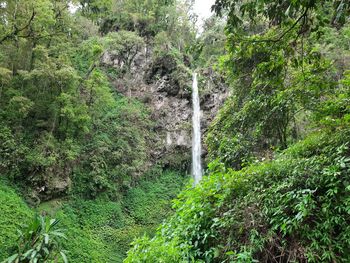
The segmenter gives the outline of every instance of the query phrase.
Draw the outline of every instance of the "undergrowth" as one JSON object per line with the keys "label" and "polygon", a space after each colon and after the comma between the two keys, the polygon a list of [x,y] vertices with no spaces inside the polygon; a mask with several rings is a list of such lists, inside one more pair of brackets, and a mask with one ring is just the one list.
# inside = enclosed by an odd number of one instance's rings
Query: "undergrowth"
{"label": "undergrowth", "polygon": [[349,146],[350,132],[348,128],[318,131],[280,154],[275,160],[255,164],[238,171],[227,169],[219,162],[211,162],[209,174],[198,187],[188,186],[174,203],[176,213],[164,223],[153,238],[145,236],[135,240],[125,262],[276,262],[350,262],[350,150]]}
{"label": "undergrowth", "polygon": [[72,196],[66,200],[55,199],[42,204],[36,209],[30,209],[11,187],[0,181],[0,205],[1,209],[0,222],[3,227],[0,228],[0,261],[10,255],[16,245],[17,233],[15,229],[19,229],[30,220],[35,210],[41,213],[59,219],[60,228],[64,229],[67,239],[64,244],[69,262],[122,262],[133,239],[144,234],[153,235],[156,228],[172,211],[170,202],[182,188],[186,179],[180,173],[169,171],[158,171],[156,175],[147,175],[148,178],[142,179],[134,188],[130,188],[119,201],[111,201],[106,198],[88,200],[78,196]]}
{"label": "undergrowth", "polygon": [[32,217],[33,212],[25,203],[15,190],[10,186],[6,180],[0,178],[0,243],[0,260],[7,258],[10,254],[11,248],[16,245],[17,233],[16,229],[20,228],[24,224],[28,223]]}

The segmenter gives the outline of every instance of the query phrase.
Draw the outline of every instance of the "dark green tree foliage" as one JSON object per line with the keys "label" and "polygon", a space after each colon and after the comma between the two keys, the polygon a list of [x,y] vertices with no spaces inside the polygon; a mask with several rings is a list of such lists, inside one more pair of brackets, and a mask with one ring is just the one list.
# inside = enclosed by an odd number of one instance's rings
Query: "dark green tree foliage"
{"label": "dark green tree foliage", "polygon": [[[224,12],[228,12],[228,25],[230,30],[239,31],[243,30],[238,26],[243,24],[247,17],[251,22],[255,23],[264,18],[268,19],[268,21],[272,26],[279,25],[288,24],[291,19],[295,20],[293,25],[295,26],[305,18],[312,18],[311,12],[318,8],[330,6],[333,8],[327,12],[333,17],[327,22],[332,22],[333,25],[340,25],[345,23],[349,14],[350,5],[347,1],[337,0],[322,0],[318,1],[314,0],[306,0],[308,1],[298,0],[293,1],[285,0],[280,1],[262,0],[250,0],[246,1],[234,0],[217,0],[211,9],[221,16]],[[328,20],[319,16],[317,19],[323,19]]]}
{"label": "dark green tree foliage", "polygon": [[[2,125],[1,158],[1,172],[25,184],[29,183],[42,200],[65,194],[71,183],[71,177],[78,178],[73,183],[79,190],[79,182],[87,179],[89,187],[84,190],[91,197],[101,192],[118,189],[123,183],[130,183],[130,178],[139,176],[148,158],[146,141],[150,138],[151,123],[148,119],[148,113],[143,105],[131,99],[122,98],[112,90],[105,73],[100,64],[100,60],[107,51],[117,58],[120,64],[119,71],[123,74],[129,70],[135,56],[143,46],[143,39],[135,33],[124,31],[110,34],[104,38],[92,38],[78,45],[79,37],[77,22],[68,10],[68,2],[43,1],[17,1],[3,2],[1,18],[8,23],[1,23],[1,56],[0,121]],[[28,187],[28,194],[37,200],[33,195]]]}
{"label": "dark green tree foliage", "polygon": [[126,71],[130,71],[131,64],[134,60],[135,56],[140,52],[144,45],[143,39],[135,33],[127,31],[121,31],[109,33],[106,37],[106,44],[113,58],[115,56],[118,61],[118,65],[120,69]]}
{"label": "dark green tree foliage", "polygon": [[2,82],[0,103],[1,107],[1,124],[6,129],[10,129],[16,146],[21,157],[14,157],[11,169],[6,169],[3,173],[10,173],[18,179],[22,178],[24,182],[32,181],[32,186],[41,187],[42,177],[52,175],[65,177],[71,168],[72,162],[77,156],[79,152],[79,146],[75,139],[80,138],[88,131],[89,119],[87,108],[79,98],[78,85],[78,77],[75,71],[71,66],[62,43],[66,42],[69,48],[72,42],[67,27],[72,21],[67,8],[67,2],[33,1],[4,1],[2,19],[9,21],[3,24],[1,34],[2,38],[1,47]]}
{"label": "dark green tree foliage", "polygon": [[[158,31],[166,29],[168,11],[167,9],[171,6],[175,6],[176,1],[172,0],[156,0],[146,1],[140,0],[118,1],[104,1],[91,0],[87,1],[82,1],[81,6],[82,14],[91,18],[99,24],[101,33],[105,34],[111,31],[117,31],[121,30],[136,31],[140,36],[147,37],[154,36]],[[105,7],[109,5],[109,9]]]}
{"label": "dark green tree foliage", "polygon": [[218,12],[229,9],[227,30],[228,44],[228,54],[221,59],[223,71],[232,85],[232,96],[226,103],[219,116],[211,127],[207,140],[211,159],[218,157],[227,164],[239,168],[256,157],[265,158],[271,156],[271,149],[278,148],[285,149],[289,143],[302,136],[304,127],[300,127],[300,116],[308,116],[310,111],[314,111],[324,95],[334,91],[336,78],[330,58],[323,54],[321,45],[314,45],[323,41],[318,38],[325,28],[341,27],[346,21],[341,17],[346,16],[348,9],[347,4],[313,1],[276,2],[272,1],[250,1],[242,3],[238,1],[217,1],[213,8]]}
{"label": "dark green tree foliage", "polygon": [[108,15],[111,11],[113,1],[109,0],[98,0],[100,1],[94,0],[78,0],[82,15],[86,16],[94,22],[96,23],[100,23],[104,16]]}
{"label": "dark green tree foliage", "polygon": [[226,37],[224,32],[226,21],[214,15],[213,16],[205,20],[203,27],[203,31],[199,36],[196,42],[189,49],[189,51],[192,55],[195,63],[198,68],[205,68],[216,69],[219,61],[219,57],[223,56],[225,53]]}

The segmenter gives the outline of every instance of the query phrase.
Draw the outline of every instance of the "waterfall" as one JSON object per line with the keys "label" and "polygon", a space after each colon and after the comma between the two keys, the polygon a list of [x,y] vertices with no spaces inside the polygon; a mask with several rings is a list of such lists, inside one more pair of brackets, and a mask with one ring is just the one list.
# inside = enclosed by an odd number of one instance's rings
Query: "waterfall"
{"label": "waterfall", "polygon": [[201,142],[200,119],[200,105],[198,88],[197,77],[197,73],[194,73],[193,75],[192,98],[193,110],[192,125],[193,123],[192,145],[192,172],[194,179],[194,183],[195,185],[199,183],[199,182],[202,178],[201,155]]}

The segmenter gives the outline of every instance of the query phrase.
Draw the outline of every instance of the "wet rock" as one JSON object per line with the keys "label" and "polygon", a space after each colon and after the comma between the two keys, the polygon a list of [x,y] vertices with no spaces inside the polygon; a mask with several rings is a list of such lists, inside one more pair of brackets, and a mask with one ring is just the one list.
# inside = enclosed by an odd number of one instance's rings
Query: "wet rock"
{"label": "wet rock", "polygon": [[[166,56],[153,62],[148,61],[146,54],[139,54],[137,63],[132,66],[132,73],[130,77],[117,80],[114,83],[114,87],[120,92],[127,96],[134,97],[144,102],[151,110],[151,118],[156,123],[154,128],[156,134],[150,154],[153,162],[160,162],[165,167],[187,167],[191,164],[192,130],[192,106],[191,95],[192,77],[189,70],[183,66],[183,68],[176,67],[176,62],[172,56]],[[218,76],[211,70],[203,72],[199,72],[201,81],[199,82],[201,111],[201,126],[203,137],[210,123],[223,103],[228,94],[228,90]],[[206,155],[206,148],[203,144],[203,155]]]}
{"label": "wet rock", "polygon": [[146,83],[149,84],[153,83],[157,78],[161,78],[167,75],[169,75],[176,69],[177,65],[176,59],[171,55],[170,54],[166,54],[166,55],[156,58],[148,67],[146,71],[145,78]]}
{"label": "wet rock", "polygon": [[58,167],[51,167],[40,172],[40,171],[32,177],[30,181],[31,187],[27,188],[32,190],[27,194],[27,198],[29,202],[33,205],[39,205],[41,202],[61,197],[66,195],[70,189],[72,183],[70,177],[72,170],[69,164],[68,166],[64,167],[56,166]]}
{"label": "wet rock", "polygon": [[172,79],[168,79],[170,78],[166,75],[167,76],[162,77],[162,79],[158,81],[157,82],[155,86],[157,87],[158,92],[164,92],[169,96],[175,96],[179,93],[180,89],[179,84],[176,80]]}

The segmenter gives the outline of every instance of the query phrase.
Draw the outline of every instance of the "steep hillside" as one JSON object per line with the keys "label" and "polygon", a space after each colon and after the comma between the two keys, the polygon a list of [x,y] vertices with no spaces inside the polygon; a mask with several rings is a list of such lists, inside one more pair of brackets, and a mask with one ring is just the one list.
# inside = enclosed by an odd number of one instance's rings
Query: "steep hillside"
{"label": "steep hillside", "polygon": [[[224,168],[220,163],[212,163],[208,175],[199,186],[194,188],[190,186],[175,200],[175,215],[169,218],[161,227],[154,238],[144,237],[133,242],[134,248],[128,252],[128,257],[125,262],[272,262],[276,260],[282,262],[349,262],[350,242],[350,192],[349,175],[350,169],[349,128],[343,128],[335,132],[318,132],[291,147],[273,161],[252,165],[239,171]],[[348,120],[344,125],[349,126]]]}
{"label": "steep hillside", "polygon": [[9,256],[12,247],[16,245],[17,238],[18,236],[17,229],[21,227],[21,225],[29,222],[33,216],[33,212],[19,195],[17,191],[10,187],[8,182],[1,178],[0,181],[0,226],[0,259],[3,260]]}

